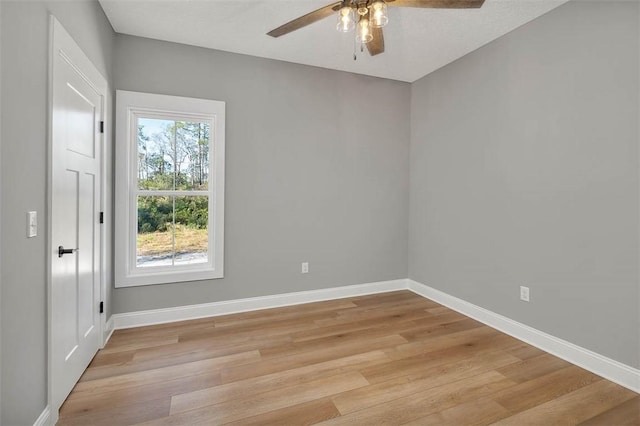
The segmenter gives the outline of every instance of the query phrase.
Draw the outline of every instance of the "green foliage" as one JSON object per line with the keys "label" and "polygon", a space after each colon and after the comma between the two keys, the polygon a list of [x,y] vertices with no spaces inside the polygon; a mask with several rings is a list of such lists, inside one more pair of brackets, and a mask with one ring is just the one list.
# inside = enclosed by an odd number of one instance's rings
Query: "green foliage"
{"label": "green foliage", "polygon": [[[140,196],[138,199],[138,233],[160,232],[164,232],[171,228],[173,223],[183,225],[192,229],[207,229],[208,221],[208,197],[204,196],[169,197],[159,196]],[[175,201],[175,218],[173,205]]]}
{"label": "green foliage", "polygon": [[176,197],[175,204],[175,222],[178,224],[182,224],[197,229],[206,229],[208,222],[208,197]]}

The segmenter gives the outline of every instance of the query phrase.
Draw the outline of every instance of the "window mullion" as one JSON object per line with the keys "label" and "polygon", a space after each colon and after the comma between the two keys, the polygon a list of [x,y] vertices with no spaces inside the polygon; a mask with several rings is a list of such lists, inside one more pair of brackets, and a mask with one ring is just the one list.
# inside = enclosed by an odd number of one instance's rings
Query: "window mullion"
{"label": "window mullion", "polygon": [[176,197],[174,196],[172,198],[173,210],[173,214],[172,235],[172,265],[174,265],[175,267],[176,253],[175,241],[176,225],[176,213],[175,208],[176,202],[175,204]]}

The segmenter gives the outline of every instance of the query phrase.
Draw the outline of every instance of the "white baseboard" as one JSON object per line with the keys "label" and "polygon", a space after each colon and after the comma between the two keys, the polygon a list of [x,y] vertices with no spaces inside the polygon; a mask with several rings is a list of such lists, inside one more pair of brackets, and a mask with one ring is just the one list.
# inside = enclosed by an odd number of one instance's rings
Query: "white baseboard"
{"label": "white baseboard", "polygon": [[407,288],[417,294],[432,300],[505,333],[596,374],[631,390],[640,393],[640,370],[634,368],[533,328],[440,291],[425,285],[409,279],[407,283]]}
{"label": "white baseboard", "polygon": [[47,405],[43,411],[34,423],[34,426],[48,426],[49,424],[51,412],[50,411],[50,407]]}
{"label": "white baseboard", "polygon": [[104,347],[107,343],[112,335],[115,329],[114,326],[113,316],[111,316],[107,322],[105,324],[105,329],[103,335],[103,343],[102,347]]}
{"label": "white baseboard", "polygon": [[432,300],[505,333],[634,391],[640,393],[640,370],[634,368],[523,324],[410,279],[395,280],[307,291],[202,304],[118,314],[114,314],[107,323],[107,328],[110,332],[104,343],[114,330],[195,319],[286,306],[408,289],[417,294]]}
{"label": "white baseboard", "polygon": [[356,296],[394,291],[407,289],[407,279],[396,280],[379,282],[298,292],[234,300],[143,311],[117,314],[113,314],[109,321],[113,324],[112,329],[121,329],[180,321],[238,313],[321,301],[332,300]]}

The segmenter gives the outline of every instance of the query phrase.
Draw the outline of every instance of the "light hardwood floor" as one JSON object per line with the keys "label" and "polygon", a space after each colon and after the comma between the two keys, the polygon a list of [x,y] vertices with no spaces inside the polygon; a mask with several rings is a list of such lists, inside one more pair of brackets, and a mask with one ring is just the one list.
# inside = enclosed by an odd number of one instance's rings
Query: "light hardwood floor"
{"label": "light hardwood floor", "polygon": [[116,331],[105,348],[98,353],[60,411],[60,425],[124,425],[141,423],[151,425],[235,424],[240,425],[299,425],[303,424],[350,425],[406,424],[421,425],[604,425],[640,425],[640,399],[639,395],[411,292],[401,291],[133,329]]}

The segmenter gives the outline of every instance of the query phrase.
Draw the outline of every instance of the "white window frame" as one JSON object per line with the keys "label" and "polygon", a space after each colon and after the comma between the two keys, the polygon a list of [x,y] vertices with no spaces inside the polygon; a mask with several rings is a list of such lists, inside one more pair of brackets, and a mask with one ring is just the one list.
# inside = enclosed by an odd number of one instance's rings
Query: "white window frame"
{"label": "white window frame", "polygon": [[[116,95],[116,158],[115,231],[115,288],[222,278],[224,261],[224,218],[225,102],[219,101],[117,90]],[[211,124],[209,151],[210,171],[208,190],[209,203],[208,244],[208,262],[199,264],[149,267],[136,267],[137,218],[138,172],[137,118],[156,118],[180,121],[192,121],[207,122]],[[182,196],[201,195],[190,191],[178,191]]]}

